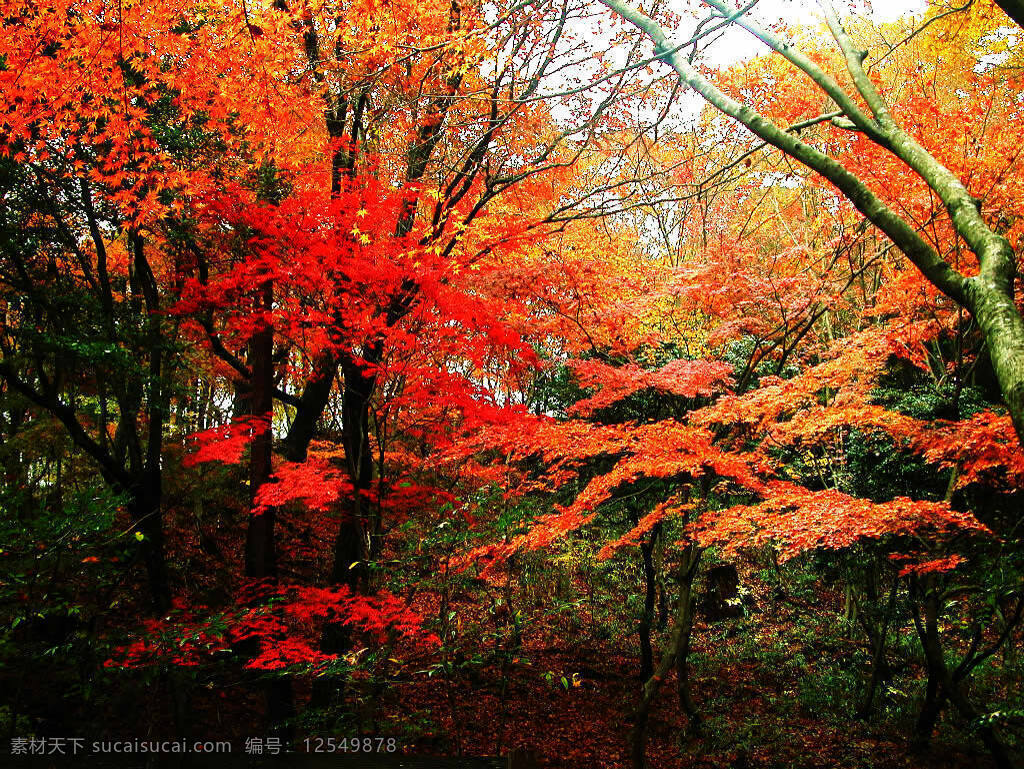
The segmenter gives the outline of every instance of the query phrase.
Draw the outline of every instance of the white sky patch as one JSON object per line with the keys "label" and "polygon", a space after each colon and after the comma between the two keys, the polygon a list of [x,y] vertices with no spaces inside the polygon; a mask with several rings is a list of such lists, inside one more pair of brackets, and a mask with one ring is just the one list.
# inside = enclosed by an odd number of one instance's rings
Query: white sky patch
{"label": "white sky patch", "polygon": [[[823,16],[815,0],[760,0],[749,15],[764,26],[768,26],[781,20],[789,26],[814,27],[824,26]],[[735,63],[767,52],[769,48],[746,31],[733,26],[724,30],[722,36],[710,48],[704,59],[708,64],[718,67],[725,67]],[[908,15],[922,16],[927,7],[927,0],[879,0],[875,2],[835,2],[837,12],[842,16],[849,15],[851,11],[858,16],[870,18],[879,23],[890,22]],[[693,7],[692,3],[675,0],[673,7]]]}
{"label": "white sky patch", "polygon": [[[715,69],[724,69],[759,55],[769,54],[770,49],[750,33],[736,25],[730,25],[701,41],[698,61]],[[780,23],[792,28],[820,29],[830,44],[835,45],[824,24],[824,18],[816,0],[760,0],[747,15],[763,27],[771,28]],[[605,51],[606,63],[621,66],[625,61],[629,46],[620,43],[614,46],[611,41],[612,30],[621,28],[621,22],[612,22],[613,15],[593,0],[592,9],[596,15],[589,22],[575,25],[570,34],[582,50]],[[855,16],[883,23],[909,16],[922,17],[929,4],[926,0],[832,0],[841,17]],[[669,8],[681,16],[678,29],[669,31],[670,40],[681,42],[689,37],[696,27],[698,19],[711,15],[711,8],[698,0],[668,0]],[[683,89],[678,95],[665,124],[666,128],[683,128],[697,118],[705,104],[701,97],[688,89]],[[568,108],[555,106],[552,113],[556,121],[563,124],[571,122]],[[578,78],[576,82],[587,81],[594,72],[581,67],[564,74]],[[563,83],[557,79],[547,86],[556,91],[570,84],[568,77]],[[654,53],[648,40],[641,47],[647,57]],[[653,65],[660,75],[665,73],[665,64]],[[747,0],[727,0],[737,7]],[[635,77],[646,77],[640,71]]]}
{"label": "white sky patch", "polygon": [[[1021,33],[1018,27],[1000,27],[982,40],[988,42],[1003,40],[1009,49],[1015,48],[1021,41]],[[1005,63],[1011,55],[1009,50],[1004,52],[985,55],[980,58],[979,63],[975,66],[974,71],[980,74],[993,67]]]}
{"label": "white sky patch", "polygon": [[[780,22],[790,27],[818,28],[830,43],[835,45],[825,26],[824,17],[816,0],[761,0],[747,15],[767,29]],[[708,42],[701,55],[702,62],[717,69],[724,69],[739,62],[770,53],[771,49],[747,31],[735,25],[730,25],[719,32]],[[834,5],[841,18],[852,16],[867,17],[878,23],[890,22],[905,16],[922,17],[927,8],[927,0],[852,0],[834,0]],[[677,101],[676,116],[694,120],[706,103],[692,91],[682,95]],[[692,0],[671,0],[673,8],[682,13],[699,6]]]}

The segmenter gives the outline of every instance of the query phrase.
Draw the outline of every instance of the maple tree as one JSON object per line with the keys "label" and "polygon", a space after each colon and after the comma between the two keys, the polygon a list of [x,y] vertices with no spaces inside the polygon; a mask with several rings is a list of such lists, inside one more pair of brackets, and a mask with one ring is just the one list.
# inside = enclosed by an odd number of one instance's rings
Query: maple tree
{"label": "maple tree", "polygon": [[[501,452],[525,459],[536,453],[552,464],[551,482],[561,485],[575,476],[590,458],[619,457],[612,471],[588,481],[573,502],[516,539],[478,552],[478,556],[499,561],[520,548],[550,545],[555,539],[594,520],[594,510],[618,494],[630,495],[643,479],[711,473],[727,476],[766,499],[760,504],[707,512],[698,524],[697,543],[724,545],[726,551],[773,542],[782,558],[818,547],[847,547],[862,538],[899,534],[920,526],[951,530],[985,528],[960,516],[945,502],[917,502],[896,498],[881,505],[836,492],[765,483],[750,474],[750,459],[715,454],[709,441],[695,449],[673,437],[679,426],[673,423],[644,426],[627,425],[624,433],[572,423],[542,430],[535,441],[506,437]],[[696,423],[728,427],[734,420],[765,436],[773,450],[792,444],[802,452],[824,445],[826,460],[842,449],[833,442],[847,430],[882,430],[898,441],[910,440],[935,461],[944,449],[926,450],[936,438],[919,422],[880,407],[871,397],[895,359],[929,371],[930,365],[924,345],[951,332],[958,334],[962,317],[946,309],[937,317],[906,318],[913,303],[905,289],[913,277],[904,270],[893,293],[879,292],[877,305],[866,308],[869,317],[901,312],[900,320],[843,339],[826,361],[787,381],[760,374],[760,386],[747,395],[722,397],[714,406],[694,412]],[[757,283],[739,284],[734,280],[724,290],[705,278],[709,274],[687,263],[674,299],[687,298],[690,312],[724,320],[739,308],[739,324],[719,323],[707,340],[720,344],[736,335],[770,332],[769,344],[758,343],[743,370],[741,390],[748,387],[759,364],[776,362],[779,374],[795,349],[809,349],[807,333],[822,316],[841,307],[842,294],[859,280],[869,263],[825,284],[825,294],[809,293],[807,278],[783,280],[772,272],[785,270],[785,259],[773,253],[767,285],[773,300],[747,298]],[[568,411],[586,414],[644,390],[710,395],[712,389],[675,390],[660,371],[644,371],[631,362],[619,368],[590,364],[575,366],[581,383],[599,391]],[[692,613],[687,592],[681,600],[680,624],[655,675],[645,666],[649,684],[641,703],[634,752],[635,765],[643,765],[643,731],[649,704],[661,678],[688,643]],[[679,498],[658,505],[615,545],[635,544],[670,515],[692,515],[693,505]],[[984,419],[1002,422],[1001,434],[989,445],[1002,471],[1012,473],[1020,455],[1008,418],[990,412]],[[743,304],[770,308],[775,300],[783,306],[781,330],[758,320]],[[902,569],[899,576],[948,570],[960,562],[953,556]],[[1007,762],[1005,751],[989,731],[983,736],[1001,763]],[[684,558],[683,575],[691,575],[700,553],[691,547]],[[689,693],[681,689],[681,708],[699,724]],[[803,272],[809,247],[797,242],[795,265]],[[959,455],[970,465],[986,453],[975,448]],[[856,241],[840,236],[836,256],[849,251]],[[929,700],[921,719],[934,718],[935,699]],[[974,712],[959,693],[954,696],[967,713]],[[703,370],[710,381],[720,371],[713,366]],[[946,691],[956,693],[960,684],[946,680]],[[742,265],[752,264],[749,251],[737,260]],[[916,307],[933,311],[929,301]],[[723,257],[717,252],[712,259],[720,265]],[[827,296],[838,285],[839,296]],[[782,103],[793,110],[793,99]],[[950,484],[964,480],[955,474]]]}
{"label": "maple tree", "polygon": [[[557,704],[614,691],[612,709],[582,719],[629,747],[614,762],[670,766],[728,734],[722,766],[746,761],[733,739],[745,676],[773,677],[777,670],[725,661],[718,671],[735,714],[705,688],[710,650],[803,643],[778,616],[799,603],[858,656],[814,652],[854,680],[857,716],[884,720],[891,735],[912,720],[916,748],[962,724],[961,746],[980,739],[999,767],[1012,765],[1014,697],[988,675],[997,660],[1012,681],[1024,607],[1020,589],[1021,321],[1013,290],[1020,229],[1019,46],[993,2],[932,7],[924,19],[877,24],[824,10],[831,37],[758,23],[755,11],[708,0],[677,16],[601,1],[655,39],[655,56],[598,4],[417,2],[127,3],[12,0],[4,10],[0,48],[0,416],[3,522],[5,640],[46,660],[50,633],[80,662],[71,691],[109,711],[96,680],[137,687],[185,731],[181,703],[243,690],[265,694],[268,727],[295,746],[297,731],[359,727],[375,734],[385,712],[425,743],[503,753],[532,691]],[[776,53],[714,68],[700,56],[728,26],[750,30]],[[679,712],[671,748],[654,713],[663,684],[674,677]],[[432,730],[387,710],[426,696],[438,715]],[[132,567],[145,565],[154,615],[142,620]],[[688,122],[678,117],[685,84],[711,105]],[[562,752],[568,765],[593,765],[593,734]],[[730,579],[753,586],[763,610],[745,593],[709,609]],[[682,47],[667,38],[693,11],[698,27]],[[25,681],[11,688],[11,729],[19,728]],[[617,672],[590,676],[587,644]],[[914,692],[891,719],[894,685]],[[798,602],[785,574],[813,587]],[[471,737],[462,723],[483,716],[488,727]]]}
{"label": "maple tree", "polygon": [[[616,0],[604,4],[652,38],[658,52],[683,80],[723,113],[737,120],[767,144],[776,147],[822,175],[854,203],[871,223],[883,231],[936,288],[972,313],[986,337],[995,370],[1019,438],[1024,438],[1024,322],[1014,299],[1016,256],[1011,240],[983,215],[981,196],[971,194],[963,182],[927,145],[928,139],[913,128],[904,128],[896,105],[879,90],[865,66],[867,55],[844,28],[831,2],[819,3],[830,31],[845,62],[847,87],[802,50],[725,3],[714,0],[706,3],[721,23],[742,26],[814,83],[817,88],[837,105],[837,109],[821,116],[805,116],[786,128],[748,103],[740,102],[694,67],[653,18]],[[873,189],[867,178],[799,137],[800,128],[826,123],[843,131],[856,131],[859,145],[872,144],[885,149],[914,173],[946,209],[951,231],[977,259],[977,274],[967,274],[949,261]]]}

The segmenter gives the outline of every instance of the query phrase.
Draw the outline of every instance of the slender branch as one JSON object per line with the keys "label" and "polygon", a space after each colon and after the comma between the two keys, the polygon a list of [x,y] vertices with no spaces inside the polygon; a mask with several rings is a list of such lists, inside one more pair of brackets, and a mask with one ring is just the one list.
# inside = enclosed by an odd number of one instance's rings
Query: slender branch
{"label": "slender branch", "polygon": [[[854,174],[833,158],[790,134],[747,105],[737,101],[720,90],[679,54],[668,54],[663,57],[684,81],[718,110],[740,122],[765,142],[785,152],[829,180],[876,226],[883,231],[938,288],[959,303],[968,306],[967,279],[942,259],[914,228],[892,210]],[[671,51],[673,47],[662,28],[652,19],[621,0],[599,0],[606,6],[646,34],[661,52]]]}
{"label": "slender branch", "polygon": [[[860,107],[853,99],[835,80],[804,54],[748,18],[740,15],[734,23],[745,29],[781,55],[803,72],[836,102],[837,106],[863,131],[877,141],[884,140],[875,122],[862,111]],[[721,0],[702,0],[708,5],[714,8],[724,15],[728,15],[731,9]]]}

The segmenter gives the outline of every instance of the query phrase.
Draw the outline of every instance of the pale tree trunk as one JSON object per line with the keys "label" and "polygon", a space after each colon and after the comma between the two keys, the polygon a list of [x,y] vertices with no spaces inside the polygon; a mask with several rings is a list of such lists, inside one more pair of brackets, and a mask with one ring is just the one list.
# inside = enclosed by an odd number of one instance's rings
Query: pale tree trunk
{"label": "pale tree trunk", "polygon": [[984,274],[973,279],[968,291],[972,299],[971,305],[967,308],[976,319],[984,335],[996,376],[1019,439],[1024,443],[1024,323],[1013,299],[1013,274],[987,278]]}

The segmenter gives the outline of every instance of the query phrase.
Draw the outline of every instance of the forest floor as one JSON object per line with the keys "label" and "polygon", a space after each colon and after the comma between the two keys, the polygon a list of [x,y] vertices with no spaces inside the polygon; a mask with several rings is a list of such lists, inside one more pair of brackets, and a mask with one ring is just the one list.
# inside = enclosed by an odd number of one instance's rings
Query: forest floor
{"label": "forest floor", "polygon": [[[810,575],[805,590],[795,583],[784,589],[747,569],[741,580],[748,597],[743,617],[695,624],[691,656],[692,692],[704,719],[700,734],[690,734],[677,701],[674,674],[665,681],[651,714],[648,754],[652,769],[908,769],[988,769],[991,760],[964,728],[946,715],[927,755],[908,751],[908,740],[920,693],[921,670],[911,665],[893,670],[868,721],[853,718],[863,692],[868,654],[856,633],[841,621],[843,597],[822,588],[821,575]],[[476,629],[461,640],[466,655],[483,650],[472,664],[463,663],[448,677],[437,664],[437,649],[420,650],[417,661],[400,665],[396,676],[353,680],[347,696],[363,713],[329,727],[314,714],[299,716],[298,740],[315,735],[395,737],[400,748],[393,757],[363,760],[349,756],[287,758],[287,767],[351,766],[370,767],[484,767],[494,763],[451,764],[446,757],[495,758],[514,752],[525,754],[524,769],[534,765],[559,769],[618,769],[628,767],[629,719],[640,685],[636,635],[620,624],[616,632],[580,606],[529,624],[514,655],[493,654],[503,619],[488,614],[478,596],[468,592],[457,613]],[[0,668],[0,689],[20,690],[24,714],[33,715],[37,733],[70,734],[92,729],[102,734],[189,736],[204,739],[232,739],[238,752],[247,737],[267,733],[263,687],[254,677],[227,671],[204,677],[186,670],[156,675],[109,669],[101,700],[80,699],[75,693],[81,681],[62,656],[50,656],[27,677],[24,670]],[[438,617],[439,596],[422,590],[413,607],[422,617]],[[296,678],[295,698],[300,707],[311,697],[309,677]],[[175,706],[174,678],[188,688],[187,707]],[[216,769],[256,765],[237,754],[232,761],[216,763]],[[1017,683],[1000,677],[986,682],[1003,692]],[[902,657],[913,660],[914,641],[907,628],[909,653]],[[410,671],[434,664],[434,675]],[[655,651],[665,641],[662,633],[655,635]]]}
{"label": "forest floor", "polygon": [[[639,687],[638,662],[628,640],[569,642],[538,633],[524,637],[520,661],[513,665],[482,665],[451,679],[414,675],[385,688],[371,719],[375,726],[341,731],[397,737],[402,757],[300,756],[266,766],[387,768],[418,767],[433,769],[496,766],[500,764],[445,761],[454,756],[477,758],[524,754],[523,769],[535,766],[563,769],[618,769],[628,767],[628,718]],[[939,769],[985,769],[992,765],[987,755],[947,724],[939,731],[928,755],[910,753],[902,724],[881,717],[867,722],[815,709],[801,681],[801,668],[809,681],[845,661],[837,657],[836,637],[792,641],[793,616],[763,611],[755,627],[738,620],[728,627],[698,624],[694,636],[694,696],[705,718],[700,735],[689,735],[676,698],[674,674],[665,681],[652,713],[648,754],[652,769],[905,769],[918,766]],[[264,703],[259,687],[236,680],[231,688],[193,688],[187,717],[193,737],[231,739],[238,753],[247,736],[263,733]],[[127,689],[119,706],[105,716],[106,723],[136,724],[128,733],[146,734],[143,724],[158,724],[156,733],[176,731],[172,700],[162,681],[141,702]],[[262,765],[237,754],[232,760],[214,762],[217,769]],[[309,700],[308,680],[295,686],[298,703]],[[299,728],[299,741],[321,730]],[[779,631],[773,644],[759,645],[774,630]],[[74,720],[95,718],[97,713],[82,713]],[[187,762],[160,766],[209,766]],[[766,630],[764,618],[770,616],[773,623]],[[96,766],[130,766],[99,762]]]}
{"label": "forest floor", "polygon": [[[629,767],[627,746],[628,714],[638,687],[635,658],[607,649],[581,647],[573,649],[536,648],[529,651],[537,669],[582,672],[582,684],[566,689],[530,671],[509,675],[504,699],[497,670],[494,679],[450,683],[419,681],[400,686],[387,719],[434,716],[439,735],[424,734],[414,745],[413,752],[456,752],[470,756],[498,756],[521,747],[541,766],[571,769]],[[892,769],[910,767],[934,767],[938,769],[983,769],[991,764],[984,753],[968,753],[937,741],[927,757],[909,753],[905,739],[854,719],[844,726],[818,718],[781,714],[771,705],[783,682],[767,680],[764,672],[749,664],[697,677],[695,690],[698,701],[710,702],[701,736],[687,736],[686,719],[676,701],[674,677],[666,681],[652,716],[648,754],[653,769],[740,767],[745,768],[819,767]]]}
{"label": "forest floor", "polygon": [[[898,675],[880,698],[880,711],[867,721],[852,717],[863,681],[863,650],[836,630],[835,616],[773,591],[746,574],[745,583],[754,585],[754,610],[743,618],[695,625],[692,651],[693,693],[704,718],[700,734],[690,734],[677,699],[674,672],[664,683],[651,715],[648,755],[652,769],[821,769],[891,769],[913,767],[941,769],[984,769],[992,764],[986,752],[950,723],[941,727],[926,755],[907,749],[914,701],[902,702],[902,718],[892,718],[892,699],[903,695]],[[518,748],[539,766],[584,769],[629,767],[628,721],[639,687],[635,639],[566,641],[563,633],[550,632],[524,636],[520,664],[484,666],[451,681],[421,678],[399,684],[385,699],[382,723],[406,724],[418,719],[423,729],[410,745],[413,753],[434,752],[440,755],[496,756]]]}

